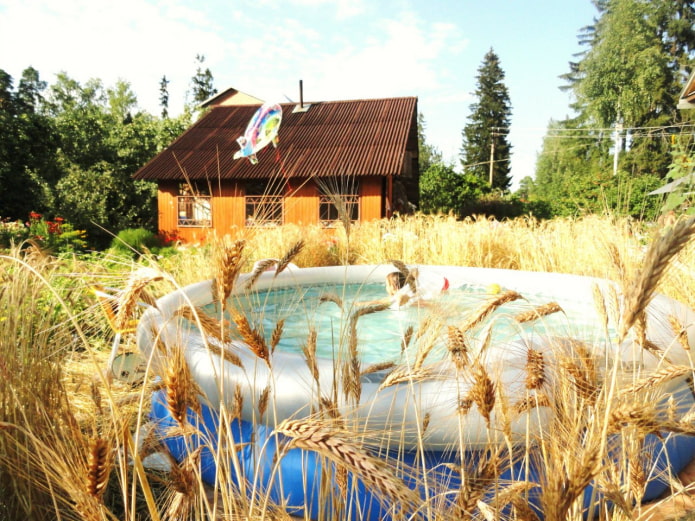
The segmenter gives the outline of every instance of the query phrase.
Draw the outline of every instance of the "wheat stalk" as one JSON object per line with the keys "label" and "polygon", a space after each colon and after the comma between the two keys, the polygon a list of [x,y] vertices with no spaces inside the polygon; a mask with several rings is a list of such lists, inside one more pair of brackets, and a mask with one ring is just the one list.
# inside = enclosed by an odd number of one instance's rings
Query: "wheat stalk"
{"label": "wheat stalk", "polygon": [[671,328],[679,344],[684,350],[688,351],[690,350],[690,346],[687,332],[687,328],[673,315],[669,315],[668,319]]}
{"label": "wheat stalk", "polygon": [[401,343],[401,351],[402,353],[406,351],[411,341],[414,332],[414,328],[412,325],[408,325],[403,335]]}
{"label": "wheat stalk", "polygon": [[605,299],[598,284],[594,284],[592,288],[593,299],[595,308],[600,321],[603,327],[603,330],[606,331],[608,326],[608,312],[607,312]]}
{"label": "wheat stalk", "polygon": [[224,240],[216,242],[213,254],[214,269],[216,274],[214,278],[212,287],[213,293],[213,301],[220,303],[223,310],[227,310],[227,301],[232,292],[242,266],[242,255],[245,245],[245,240],[237,240],[230,243],[226,238]]}
{"label": "wheat stalk", "polygon": [[663,383],[692,373],[693,369],[688,366],[665,365],[658,368],[651,373],[648,377],[636,382],[631,386],[620,391],[621,396],[629,397],[637,393],[647,389],[651,389]]}
{"label": "wheat stalk", "polygon": [[526,374],[525,383],[526,389],[533,390],[541,388],[545,381],[545,363],[543,353],[528,347],[527,353]]}
{"label": "wheat stalk", "polygon": [[310,329],[306,344],[302,345],[302,351],[305,357],[305,360],[317,385],[319,384],[319,373],[316,355],[317,341],[317,333],[315,329],[311,328]]}
{"label": "wheat stalk", "polygon": [[229,323],[225,320],[219,320],[209,315],[200,307],[192,308],[184,304],[174,312],[174,316],[180,317],[197,324],[201,327],[204,334],[221,342],[226,343],[230,341],[230,330]]}
{"label": "wheat stalk", "polygon": [[254,354],[265,362],[268,367],[270,367],[270,353],[269,348],[262,334],[252,327],[245,316],[235,310],[232,313],[232,319],[236,326],[243,340]]}
{"label": "wheat stalk", "polygon": [[661,236],[651,244],[646,254],[639,273],[626,288],[623,311],[620,320],[618,330],[620,341],[622,341],[639,316],[644,312],[665,272],[671,261],[682,249],[688,242],[695,231],[695,217],[689,217],[678,221]]}
{"label": "wheat stalk", "polygon": [[339,308],[343,309],[343,302],[341,298],[335,293],[331,292],[332,293],[326,293],[322,294],[319,298],[319,303],[332,302],[336,304]]}
{"label": "wheat stalk", "polygon": [[242,415],[244,397],[242,391],[241,385],[237,383],[235,386],[232,400],[231,417],[234,418],[241,418],[241,413]]}
{"label": "wheat stalk", "polygon": [[486,421],[488,428],[490,428],[491,413],[494,407],[495,401],[495,385],[482,364],[476,360],[472,366],[473,385],[469,391],[467,397],[477,406],[480,413]]}
{"label": "wheat stalk", "polygon": [[129,329],[129,322],[134,315],[137,304],[140,297],[143,293],[146,286],[152,282],[162,280],[163,277],[161,273],[151,268],[141,268],[132,274],[120,296],[115,317],[115,331],[125,331]]}
{"label": "wheat stalk", "polygon": [[557,312],[564,312],[558,303],[554,302],[550,302],[539,306],[538,306],[530,310],[517,314],[513,319],[519,323],[530,322]]}
{"label": "wheat stalk", "polygon": [[305,242],[304,239],[301,239],[295,243],[285,254],[278,262],[277,267],[275,272],[275,276],[285,270],[295,257],[298,256],[305,246]]}
{"label": "wheat stalk", "polygon": [[164,378],[166,389],[166,400],[168,409],[172,417],[178,423],[180,427],[184,427],[187,423],[187,410],[190,408],[200,415],[201,407],[198,398],[198,394],[201,394],[200,390],[193,380],[190,371],[188,364],[181,349],[175,346],[170,354],[168,367]]}
{"label": "wheat stalk", "polygon": [[277,259],[262,259],[264,260],[258,261],[254,269],[247,280],[244,287],[247,289],[249,289],[253,287],[263,273],[273,266],[277,264]]}
{"label": "wheat stalk", "polygon": [[399,367],[387,375],[386,376],[380,385],[379,390],[395,385],[406,382],[421,381],[436,378],[445,378],[445,376],[439,371],[427,366],[415,370],[405,367]]}
{"label": "wheat stalk", "polygon": [[258,404],[258,408],[259,418],[262,419],[268,407],[271,390],[270,384],[263,389],[259,398]]}
{"label": "wheat stalk", "polygon": [[91,440],[89,448],[87,467],[87,490],[90,495],[96,498],[101,498],[106,488],[111,470],[112,457],[111,453],[112,449],[108,440],[101,437]]}
{"label": "wheat stalk", "polygon": [[465,368],[469,361],[468,356],[468,349],[463,331],[454,325],[449,325],[447,328],[447,347],[457,371],[461,371]]}
{"label": "wheat stalk", "polygon": [[391,361],[385,361],[369,365],[369,366],[361,370],[361,375],[371,374],[386,370],[391,369],[395,366],[395,362]]}
{"label": "wheat stalk", "polygon": [[471,314],[460,328],[464,332],[468,331],[482,322],[488,315],[501,306],[507,303],[523,298],[520,294],[512,290],[509,290],[487,301]]}
{"label": "wheat stalk", "polygon": [[549,397],[544,393],[535,393],[531,395],[523,398],[513,405],[514,411],[519,415],[527,412],[537,407],[549,407],[551,404]]}
{"label": "wheat stalk", "polygon": [[283,420],[275,431],[291,438],[290,445],[299,448],[315,452],[340,465],[344,465],[350,471],[358,475],[368,487],[375,489],[384,496],[391,498],[396,506],[404,510],[408,509],[420,502],[419,496],[392,473],[384,461],[373,456],[345,437],[321,424],[315,422],[291,420]]}
{"label": "wheat stalk", "polygon": [[283,331],[285,322],[285,319],[279,319],[276,324],[271,335],[270,346],[270,352],[274,353],[277,346],[282,336]]}

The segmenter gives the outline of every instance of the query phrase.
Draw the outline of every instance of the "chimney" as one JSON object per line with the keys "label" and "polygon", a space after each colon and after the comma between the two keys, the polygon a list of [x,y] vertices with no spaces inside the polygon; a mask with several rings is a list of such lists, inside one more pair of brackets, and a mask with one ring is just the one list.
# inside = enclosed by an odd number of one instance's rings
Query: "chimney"
{"label": "chimney", "polygon": [[306,112],[310,107],[310,104],[304,104],[303,97],[303,80],[300,79],[299,82],[299,104],[294,107],[293,112],[294,113],[302,112]]}

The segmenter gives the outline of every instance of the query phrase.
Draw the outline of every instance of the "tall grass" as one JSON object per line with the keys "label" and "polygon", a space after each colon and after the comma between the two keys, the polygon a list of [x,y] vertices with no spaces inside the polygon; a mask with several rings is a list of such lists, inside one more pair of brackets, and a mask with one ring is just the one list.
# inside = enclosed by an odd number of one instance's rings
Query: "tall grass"
{"label": "tall grass", "polygon": [[[416,216],[330,229],[290,225],[199,246],[188,246],[177,255],[159,259],[147,255],[135,262],[109,259],[56,259],[35,250],[9,252],[0,258],[0,519],[283,519],[289,516],[251,483],[214,488],[202,484],[196,450],[181,462],[167,460],[169,471],[155,470],[145,463],[152,453],[168,456],[144,428],[151,390],[163,384],[148,374],[140,385],[109,379],[103,370],[113,332],[89,290],[93,284],[117,288],[120,301],[118,321],[137,318],[144,291],[156,296],[201,279],[214,279],[219,302],[225,302],[241,271],[249,271],[256,259],[271,258],[304,266],[387,262],[395,258],[407,264],[457,265],[571,273],[613,279],[624,285],[630,307],[610,319],[637,328],[645,301],[657,290],[695,308],[695,244],[691,222],[657,242],[660,232],[645,224],[609,217],[589,216],[579,219],[492,221],[481,217],[461,222],[447,216]],[[549,434],[536,441],[542,463],[541,493],[546,519],[581,519],[575,500],[589,482],[597,483],[615,507],[600,506],[603,518],[624,519],[681,513],[690,506],[685,489],[674,480],[674,498],[645,506],[639,504],[645,478],[637,465],[645,435],[660,430],[691,433],[693,427],[650,405],[659,402],[658,383],[688,373],[691,368],[664,366],[648,379],[622,386],[606,385],[597,361],[582,344],[558,345],[554,375],[542,353],[528,350],[527,401],[510,404],[496,389],[495,377],[471,356],[469,330],[485,324],[489,310],[481,310],[467,322],[445,330],[454,372],[474,383],[471,392],[455,409],[463,424],[473,408],[489,419],[494,410],[503,418],[544,405],[551,410]],[[395,516],[425,515],[432,519],[535,519],[524,499],[534,485],[523,482],[500,488],[497,478],[514,458],[532,458],[508,444],[492,448],[486,460],[462,461],[454,473],[460,477],[453,499],[421,505],[401,480],[408,470],[398,463],[375,460],[363,442],[365,436],[337,408],[329,393],[314,417],[285,423],[280,428],[294,446],[317,452],[331,462],[324,479],[344,487],[347,473],[359,474],[367,485],[403,507]],[[179,351],[172,350],[164,377],[169,405],[184,437],[191,438],[193,426],[186,423],[187,409],[198,407],[197,391]],[[435,375],[426,358],[431,347],[430,323],[404,337],[418,353],[412,366],[394,368],[384,385],[405,385]],[[243,314],[233,309],[233,323],[272,371],[273,339],[268,346]],[[231,325],[198,316],[199,310],[181,309],[182,318],[197,323],[211,338],[226,339]],[[322,492],[330,511],[324,519],[341,518],[351,507],[326,483]],[[349,355],[345,361],[340,386],[359,396],[359,364]],[[224,480],[239,469],[229,439],[220,441],[220,474]],[[604,465],[610,435],[620,432],[627,441],[621,461],[612,467]],[[222,411],[221,432],[239,415],[243,400],[240,395]],[[254,402],[259,418],[273,410],[271,389]],[[521,321],[533,321],[560,310],[549,305],[517,318]],[[309,331],[304,355],[310,365],[314,350]],[[133,336],[125,336],[123,350],[134,350]],[[602,296],[605,316],[611,315],[609,296]],[[354,356],[355,334],[344,342]],[[502,305],[503,294],[488,306]],[[422,417],[422,431],[426,433],[428,418]],[[512,505],[502,517],[499,507]],[[216,352],[232,360],[234,353]]]}

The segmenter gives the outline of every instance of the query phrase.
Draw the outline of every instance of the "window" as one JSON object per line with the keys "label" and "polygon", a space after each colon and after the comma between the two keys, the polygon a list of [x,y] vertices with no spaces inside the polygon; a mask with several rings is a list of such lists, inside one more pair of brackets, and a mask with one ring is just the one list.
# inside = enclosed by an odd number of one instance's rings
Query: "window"
{"label": "window", "polygon": [[207,196],[178,196],[178,225],[181,227],[211,227],[211,197]]}
{"label": "window", "polygon": [[335,179],[330,179],[319,182],[320,193],[319,200],[319,219],[321,224],[327,227],[331,227],[335,226],[336,222],[347,218],[351,222],[355,222],[359,220],[359,186],[357,182],[340,182]]}
{"label": "window", "polygon": [[212,199],[208,193],[208,189],[198,191],[198,187],[190,184],[184,184],[179,187],[179,196],[177,197],[178,223],[178,227],[212,227]]}
{"label": "window", "polygon": [[283,224],[284,220],[284,199],[280,187],[272,190],[265,181],[248,181],[245,186],[245,205],[246,227],[257,227],[278,226]]}

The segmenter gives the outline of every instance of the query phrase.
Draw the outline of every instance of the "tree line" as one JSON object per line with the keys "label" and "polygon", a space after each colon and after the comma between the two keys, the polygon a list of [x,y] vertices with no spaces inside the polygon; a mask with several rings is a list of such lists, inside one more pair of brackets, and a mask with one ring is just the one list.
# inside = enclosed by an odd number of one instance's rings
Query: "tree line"
{"label": "tree line", "polygon": [[91,248],[101,248],[110,242],[112,234],[129,227],[141,227],[156,231],[156,183],[132,180],[131,175],[183,132],[193,120],[197,106],[215,92],[211,71],[204,67],[204,57],[196,56],[198,67],[191,81],[190,98],[180,116],[169,118],[168,81],[164,75],[160,83],[161,116],[155,116],[139,109],[136,96],[127,82],[119,80],[113,87],[105,87],[99,79],[93,79],[81,84],[62,71],[50,86],[33,67],[26,68],[15,87],[13,77],[0,68],[0,218],[6,220],[27,220],[30,215],[44,214],[48,220],[58,217],[87,232]]}
{"label": "tree line", "polygon": [[424,121],[421,121],[421,161],[423,204],[432,210],[451,211],[460,216],[486,207],[475,202],[494,199],[511,204],[525,202],[527,207],[551,216],[610,211],[618,214],[651,218],[661,210],[690,210],[692,186],[685,184],[665,201],[648,193],[668,182],[693,173],[694,153],[695,110],[677,110],[678,97],[693,69],[695,44],[695,2],[687,0],[593,0],[597,14],[592,24],[579,29],[578,40],[583,50],[569,62],[568,72],[560,77],[560,88],[573,94],[572,116],[549,123],[536,164],[535,176],[523,179],[516,194],[509,194],[509,157],[512,147],[507,135],[512,108],[499,59],[491,48],[478,71],[474,103],[463,131],[459,173],[451,165],[443,164],[437,150],[424,142]]}
{"label": "tree line", "polygon": [[[684,0],[592,0],[598,12],[593,24],[579,29],[578,38],[584,50],[569,63],[568,72],[558,80],[573,95],[572,116],[549,123],[533,177],[522,179],[518,192],[510,193],[511,177],[509,160],[513,145],[508,138],[512,107],[502,64],[492,47],[484,56],[476,76],[475,100],[463,129],[458,167],[445,163],[439,150],[426,142],[424,117],[419,114],[420,154],[420,210],[426,212],[451,212],[460,217],[477,213],[494,214],[497,218],[531,212],[540,217],[606,211],[637,216],[652,216],[660,209],[689,208],[692,188],[687,186],[669,195],[666,203],[648,193],[668,181],[694,172],[693,136],[695,111],[677,110],[677,99],[693,66],[695,43],[695,1]],[[156,185],[131,179],[132,174],[185,130],[193,122],[197,105],[215,93],[212,74],[199,54],[183,114],[169,118],[168,79],[163,76],[159,85],[161,114],[155,116],[137,108],[137,98],[125,80],[107,88],[97,78],[81,84],[62,72],[49,87],[32,66],[25,69],[16,85],[11,76],[0,68],[0,219],[26,219],[31,211],[65,219],[77,228],[86,230],[93,247],[102,247],[114,233],[130,226],[156,230]]]}

